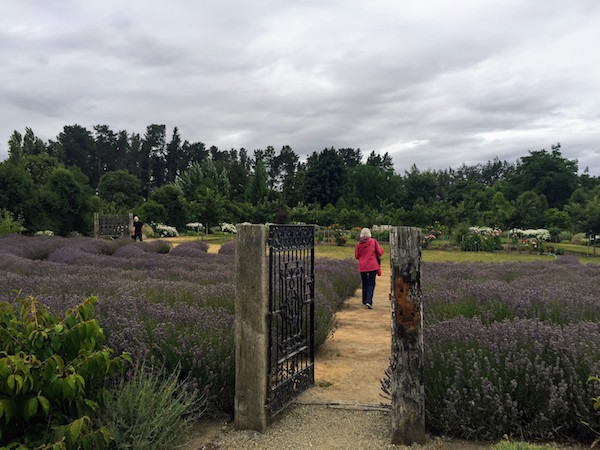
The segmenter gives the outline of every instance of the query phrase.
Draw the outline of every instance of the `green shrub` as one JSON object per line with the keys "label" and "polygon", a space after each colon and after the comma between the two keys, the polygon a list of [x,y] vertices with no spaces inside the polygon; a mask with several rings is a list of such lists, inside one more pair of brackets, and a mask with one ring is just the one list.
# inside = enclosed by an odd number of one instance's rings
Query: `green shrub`
{"label": "green shrub", "polygon": [[49,444],[53,448],[104,448],[109,442],[109,434],[105,428],[94,428],[90,416],[98,408],[105,377],[114,375],[124,367],[126,361],[132,362],[127,354],[112,358],[112,350],[102,345],[104,338],[103,332],[94,318],[96,298],[91,297],[72,309],[67,310],[63,319],[59,320],[34,298],[28,297],[23,300],[17,299],[14,306],[6,302],[0,304],[0,441],[9,443],[8,448],[24,448]]}
{"label": "green shrub", "polygon": [[558,242],[566,242],[564,241],[570,242],[573,237],[573,233],[572,233],[568,231],[561,231],[558,235]]}
{"label": "green shrub", "polygon": [[586,233],[578,233],[574,235],[573,235],[571,239],[571,243],[573,244],[582,245],[587,245]]}
{"label": "green shrub", "polygon": [[154,238],[155,236],[154,230],[150,224],[144,223],[142,226],[142,233],[144,237],[149,238]]}
{"label": "green shrub", "polygon": [[10,234],[19,233],[26,230],[23,225],[23,220],[20,218],[15,218],[13,214],[9,211],[4,209],[0,209],[0,235],[5,234]]}
{"label": "green shrub", "polygon": [[190,425],[202,415],[206,399],[196,391],[192,391],[185,381],[179,381],[179,368],[169,374],[141,364],[136,366],[130,378],[126,380],[122,378],[110,391],[104,400],[104,404],[99,413],[99,421],[109,430],[111,438],[118,448],[129,449],[171,449],[184,441]]}

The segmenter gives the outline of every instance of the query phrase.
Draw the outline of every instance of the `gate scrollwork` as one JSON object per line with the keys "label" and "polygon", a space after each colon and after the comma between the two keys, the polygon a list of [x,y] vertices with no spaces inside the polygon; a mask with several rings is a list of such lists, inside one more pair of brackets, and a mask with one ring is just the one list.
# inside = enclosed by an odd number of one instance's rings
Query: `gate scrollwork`
{"label": "gate scrollwork", "polygon": [[267,408],[270,417],[279,412],[297,396],[314,384],[314,228],[310,226],[271,225],[269,229],[269,343],[268,347]]}

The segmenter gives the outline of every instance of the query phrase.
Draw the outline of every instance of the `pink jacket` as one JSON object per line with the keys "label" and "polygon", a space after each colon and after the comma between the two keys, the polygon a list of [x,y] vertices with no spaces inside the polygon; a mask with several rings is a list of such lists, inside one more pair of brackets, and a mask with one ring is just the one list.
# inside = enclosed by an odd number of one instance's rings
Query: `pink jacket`
{"label": "pink jacket", "polygon": [[372,238],[363,238],[356,244],[355,253],[355,258],[359,260],[358,265],[358,272],[369,272],[378,270],[379,266],[375,254],[375,250],[379,256],[383,255],[384,251],[382,247],[379,245],[378,241]]}

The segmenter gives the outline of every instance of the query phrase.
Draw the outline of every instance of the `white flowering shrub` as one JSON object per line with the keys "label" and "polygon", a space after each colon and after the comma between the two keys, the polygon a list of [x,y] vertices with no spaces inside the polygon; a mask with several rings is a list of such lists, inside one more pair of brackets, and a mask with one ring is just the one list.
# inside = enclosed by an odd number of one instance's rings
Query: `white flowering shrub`
{"label": "white flowering shrub", "polygon": [[524,229],[513,228],[510,232],[513,237],[529,237],[544,241],[549,241],[551,236],[549,230],[545,229],[528,229],[522,230]]}
{"label": "white flowering shrub", "polygon": [[50,230],[45,230],[41,231],[38,231],[34,233],[34,236],[53,236],[54,234],[54,232]]}
{"label": "white flowering shrub", "polygon": [[198,235],[202,232],[204,228],[202,223],[198,222],[192,222],[186,224],[186,227],[192,230],[198,234]]}
{"label": "white flowering shrub", "polygon": [[187,227],[194,230],[203,229],[203,224],[199,222],[194,222],[190,223],[187,223],[186,226]]}
{"label": "white flowering shrub", "polygon": [[153,228],[156,235],[157,233],[159,237],[177,237],[180,235],[179,234],[175,227],[170,226],[162,224],[153,224]]}
{"label": "white flowering shrub", "polygon": [[235,225],[227,223],[220,223],[221,231],[229,233],[233,233],[233,234],[237,233],[237,229],[236,229]]}
{"label": "white flowering shrub", "polygon": [[502,249],[502,241],[501,243],[502,230],[497,228],[483,227],[469,227],[457,231],[457,241],[462,251],[493,251]]}

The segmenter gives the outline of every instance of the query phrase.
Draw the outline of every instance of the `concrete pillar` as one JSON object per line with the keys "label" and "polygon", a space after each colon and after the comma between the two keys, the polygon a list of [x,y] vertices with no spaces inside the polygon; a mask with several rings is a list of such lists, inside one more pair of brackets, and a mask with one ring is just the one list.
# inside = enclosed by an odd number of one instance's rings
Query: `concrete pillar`
{"label": "concrete pillar", "polygon": [[236,429],[247,429],[265,432],[267,425],[267,416],[265,408],[267,397],[268,297],[268,262],[266,253],[267,231],[265,225],[237,224],[237,233],[235,265],[236,275],[235,304],[235,323],[234,327],[236,368],[235,373],[234,421]]}

